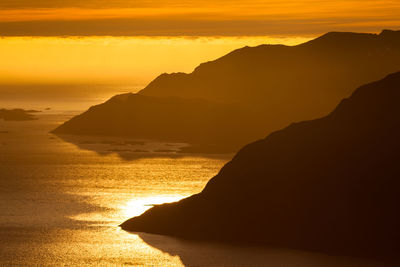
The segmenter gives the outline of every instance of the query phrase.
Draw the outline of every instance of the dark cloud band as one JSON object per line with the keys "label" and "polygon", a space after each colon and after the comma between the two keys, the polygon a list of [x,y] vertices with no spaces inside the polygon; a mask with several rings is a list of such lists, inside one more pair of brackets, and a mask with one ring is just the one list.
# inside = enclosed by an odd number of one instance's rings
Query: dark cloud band
{"label": "dark cloud band", "polygon": [[348,19],[341,19],[340,23],[335,22],[334,19],[330,20],[307,19],[301,20],[209,20],[159,19],[101,19],[99,20],[48,21],[0,22],[0,36],[256,36],[280,34],[312,34],[335,30],[369,31],[374,32],[380,31],[383,24],[386,27],[395,27],[400,22],[392,21],[386,21],[376,20],[369,23],[360,23],[360,21]]}

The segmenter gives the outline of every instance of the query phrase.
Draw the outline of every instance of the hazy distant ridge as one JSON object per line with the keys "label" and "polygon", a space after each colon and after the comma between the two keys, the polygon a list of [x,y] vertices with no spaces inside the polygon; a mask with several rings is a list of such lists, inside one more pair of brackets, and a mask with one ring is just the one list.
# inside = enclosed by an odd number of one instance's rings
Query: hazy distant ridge
{"label": "hazy distant ridge", "polygon": [[257,139],[292,122],[316,118],[327,114],[343,98],[349,96],[354,88],[368,82],[379,79],[390,73],[400,70],[400,31],[386,31],[379,34],[347,33],[332,32],[298,46],[268,45],[238,49],[214,61],[201,64],[192,74],[177,73],[161,75],[136,95],[130,94],[112,99],[103,104],[94,107],[57,128],[54,132],[60,134],[81,134],[123,136],[138,138],[184,141],[203,147],[202,151],[234,151],[244,144]]}

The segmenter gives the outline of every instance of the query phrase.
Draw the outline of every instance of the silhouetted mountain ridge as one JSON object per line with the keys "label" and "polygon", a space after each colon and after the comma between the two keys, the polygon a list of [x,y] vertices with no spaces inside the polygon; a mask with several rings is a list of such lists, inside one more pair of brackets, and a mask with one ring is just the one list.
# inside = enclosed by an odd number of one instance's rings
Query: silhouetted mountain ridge
{"label": "silhouetted mountain ridge", "polygon": [[276,246],[315,250],[348,255],[386,258],[397,257],[400,249],[400,173],[398,152],[400,147],[400,72],[388,76],[384,79],[358,88],[350,98],[344,100],[328,116],[315,120],[295,123],[241,149],[233,159],[222,168],[218,175],[212,178],[201,193],[175,203],[156,206],[139,216],[124,222],[121,226],[125,230],[174,235],[188,238],[221,240],[231,242],[259,242]]}
{"label": "silhouetted mountain ridge", "polygon": [[[385,31],[380,34],[346,33],[329,33],[303,44],[294,46],[274,45],[263,45],[255,47],[245,47],[234,51],[216,60],[201,64],[190,74],[181,73],[163,74],[158,77],[139,93],[132,107],[123,109],[107,104],[107,109],[114,118],[102,112],[102,106],[95,108],[99,116],[107,119],[96,118],[94,112],[86,113],[77,120],[71,120],[54,131],[60,134],[84,134],[109,135],[112,127],[112,135],[137,137],[149,139],[153,138],[169,141],[173,140],[192,143],[198,147],[213,147],[215,151],[235,151],[244,144],[260,138],[265,134],[286,126],[290,123],[323,116],[333,109],[341,99],[350,95],[355,88],[365,83],[382,78],[388,74],[400,70],[400,31]],[[164,118],[175,125],[173,132],[158,117]],[[171,105],[173,97],[179,99],[178,108]],[[204,99],[204,108],[197,101],[192,105],[192,99]],[[142,106],[147,102],[158,114]],[[199,119],[198,125],[189,121]],[[220,125],[217,125],[214,116],[218,118]],[[193,130],[200,130],[202,137],[198,134]],[[213,106],[214,114],[210,113],[212,104]],[[154,98],[151,102],[145,96]],[[116,125],[118,121],[125,125]],[[220,139],[223,135],[228,139]],[[95,122],[106,125],[96,125]],[[180,118],[173,119],[174,115]]]}
{"label": "silhouetted mountain ridge", "polygon": [[[57,134],[65,133],[83,135],[94,135],[99,134],[109,136],[124,136],[142,139],[159,139],[208,145],[210,150],[225,151],[230,151],[231,144],[237,142],[245,142],[247,134],[245,130],[255,124],[256,116],[248,117],[249,113],[236,106],[216,104],[202,99],[182,99],[174,97],[168,97],[160,98],[128,93],[115,96],[101,105],[94,106],[84,113],[73,118],[53,131]],[[237,134],[230,136],[225,136],[224,132],[216,131],[220,126]],[[221,145],[215,148],[207,140],[214,140]],[[231,117],[235,118],[236,124],[231,123]]]}
{"label": "silhouetted mountain ridge", "polygon": [[[312,90],[330,94],[326,90],[340,91],[341,96],[334,99],[324,99],[330,103],[330,107],[326,107],[326,112],[332,109],[340,99],[351,94],[351,89],[366,82],[359,77],[350,78],[359,72],[365,75],[364,71],[374,69],[372,80],[382,78],[386,75],[399,69],[398,60],[400,56],[399,47],[400,31],[392,31],[386,30],[379,34],[332,32],[303,44],[295,46],[273,45],[263,45],[238,49],[216,60],[201,64],[191,74],[177,73],[161,75],[139,93],[147,95],[160,96],[176,96],[189,98],[196,97],[221,102],[231,102],[252,105],[260,96],[273,97],[278,101],[280,96],[275,91],[283,91],[295,93],[297,98],[296,89],[300,92],[307,93],[311,84]],[[394,54],[395,58],[385,58],[385,53],[389,55],[395,51],[388,51],[388,47],[392,47],[397,50]],[[308,98],[316,99],[313,95],[306,94],[300,95],[301,99],[308,101]],[[323,74],[324,79],[317,79],[321,84],[317,87],[313,83],[318,75]],[[327,81],[336,85],[327,87]],[[263,99],[262,105],[270,104]],[[339,73],[345,76],[334,76]],[[381,70],[375,69],[379,66]],[[293,88],[295,84],[297,88]]]}

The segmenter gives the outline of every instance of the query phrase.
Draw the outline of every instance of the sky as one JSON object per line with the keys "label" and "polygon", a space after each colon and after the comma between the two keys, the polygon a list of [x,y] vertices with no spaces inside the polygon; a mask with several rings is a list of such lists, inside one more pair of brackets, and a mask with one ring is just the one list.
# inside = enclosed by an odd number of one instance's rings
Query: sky
{"label": "sky", "polygon": [[85,84],[130,86],[132,90],[140,90],[149,82],[161,73],[180,72],[190,72],[202,62],[213,60],[237,48],[248,45],[253,46],[264,43],[284,43],[289,45],[301,43],[310,39],[299,37],[273,38],[265,37],[200,37],[196,38],[180,37],[95,37],[70,37],[66,38],[54,37],[14,37],[0,38],[0,84],[14,85],[23,84],[48,84]]}
{"label": "sky", "polygon": [[279,1],[275,0],[248,0],[244,1],[232,0],[217,1],[205,0],[193,0],[189,1],[175,0],[121,0],[117,1],[95,0],[1,0],[0,4],[0,35],[5,36],[94,36],[242,36],[291,35],[319,34],[331,30],[376,32],[383,28],[399,27],[400,22],[400,1],[396,0],[304,0],[300,1],[294,0]]}
{"label": "sky", "polygon": [[32,95],[42,96],[54,95],[61,98],[68,94],[83,92],[96,95],[103,94],[105,99],[116,93],[139,91],[160,74],[166,72],[190,72],[202,62],[213,60],[235,49],[245,46],[254,46],[262,44],[279,44],[293,45],[301,43],[330,31],[345,31],[378,33],[383,29],[400,30],[400,0],[341,0],[337,1],[325,0],[288,0],[284,1],[272,0],[226,0],[222,1],[202,0],[183,1],[179,0],[38,0],[0,0],[0,109],[4,99]]}

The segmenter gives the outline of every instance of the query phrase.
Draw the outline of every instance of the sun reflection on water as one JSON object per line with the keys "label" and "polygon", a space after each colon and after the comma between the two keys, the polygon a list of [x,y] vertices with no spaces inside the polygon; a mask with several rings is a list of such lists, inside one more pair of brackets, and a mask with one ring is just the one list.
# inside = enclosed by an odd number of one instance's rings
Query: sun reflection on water
{"label": "sun reflection on water", "polygon": [[166,195],[168,196],[162,195],[158,196],[152,196],[141,198],[137,198],[129,200],[121,209],[124,213],[125,216],[129,218],[141,215],[143,213],[154,205],[166,203],[169,203],[178,201],[185,197],[186,196],[180,195]]}

